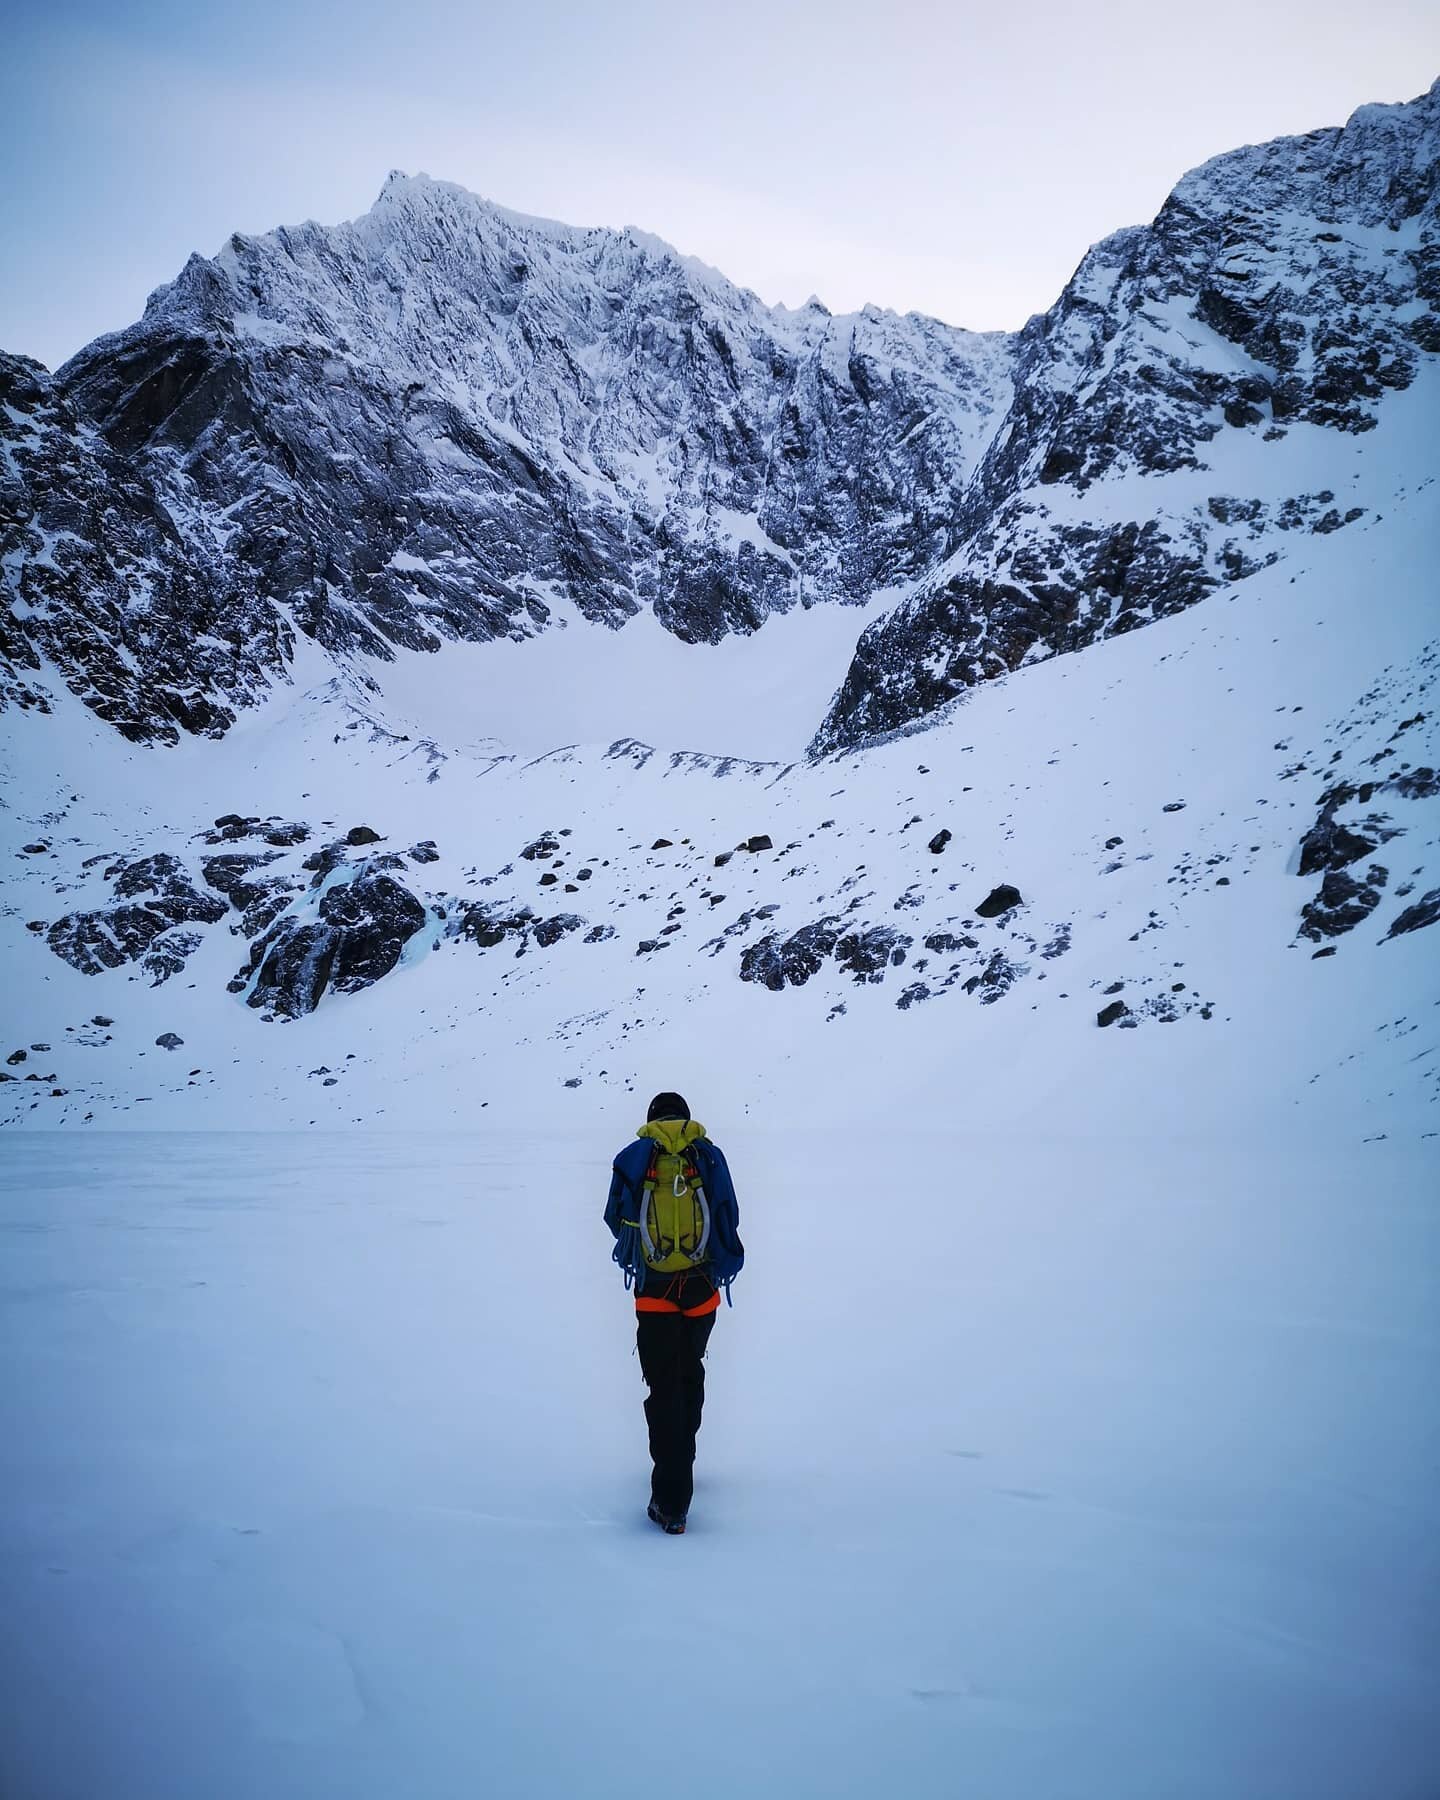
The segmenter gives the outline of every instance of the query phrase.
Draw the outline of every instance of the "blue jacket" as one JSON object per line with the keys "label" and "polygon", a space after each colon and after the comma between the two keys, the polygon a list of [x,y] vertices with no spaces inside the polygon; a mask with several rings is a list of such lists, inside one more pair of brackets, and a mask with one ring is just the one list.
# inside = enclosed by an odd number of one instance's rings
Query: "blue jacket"
{"label": "blue jacket", "polygon": [[[627,1290],[633,1283],[637,1293],[643,1290],[648,1277],[655,1286],[674,1277],[658,1276],[645,1263],[637,1219],[641,1197],[654,1146],[649,1140],[637,1138],[618,1153],[612,1165],[612,1179],[605,1209],[605,1221],[616,1240],[612,1258],[624,1271]],[[688,1146],[687,1154],[694,1160],[710,1207],[711,1229],[708,1261],[699,1268],[730,1298],[730,1285],[744,1264],[744,1249],[739,1236],[738,1203],[726,1160],[720,1149],[705,1137]]]}

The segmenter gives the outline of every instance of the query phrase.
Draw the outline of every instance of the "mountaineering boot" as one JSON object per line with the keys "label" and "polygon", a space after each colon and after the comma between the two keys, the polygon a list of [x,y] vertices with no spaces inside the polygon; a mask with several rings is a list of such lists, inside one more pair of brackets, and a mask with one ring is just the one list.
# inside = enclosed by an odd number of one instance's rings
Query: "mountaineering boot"
{"label": "mountaineering boot", "polygon": [[685,1515],[673,1516],[662,1512],[652,1500],[647,1507],[647,1514],[650,1520],[658,1524],[665,1533],[673,1535],[683,1534],[686,1529],[686,1519]]}

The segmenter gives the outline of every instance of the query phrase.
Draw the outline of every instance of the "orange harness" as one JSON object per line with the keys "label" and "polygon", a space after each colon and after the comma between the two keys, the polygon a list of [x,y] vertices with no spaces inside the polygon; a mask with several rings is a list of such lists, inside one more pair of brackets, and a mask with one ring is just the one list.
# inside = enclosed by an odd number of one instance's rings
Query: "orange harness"
{"label": "orange harness", "polygon": [[666,1296],[637,1295],[634,1304],[637,1313],[669,1313],[691,1318],[703,1317],[719,1309],[720,1295],[718,1289],[698,1305],[686,1308],[667,1296],[685,1278],[681,1276],[670,1283]]}

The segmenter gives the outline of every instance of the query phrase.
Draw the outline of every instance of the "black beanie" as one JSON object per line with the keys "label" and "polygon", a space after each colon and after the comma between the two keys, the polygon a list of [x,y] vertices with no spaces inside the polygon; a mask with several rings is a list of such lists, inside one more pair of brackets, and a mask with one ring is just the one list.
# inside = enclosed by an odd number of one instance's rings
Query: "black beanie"
{"label": "black beanie", "polygon": [[662,1092],[651,1101],[647,1114],[647,1123],[671,1119],[688,1120],[690,1116],[688,1105],[684,1098],[674,1092]]}

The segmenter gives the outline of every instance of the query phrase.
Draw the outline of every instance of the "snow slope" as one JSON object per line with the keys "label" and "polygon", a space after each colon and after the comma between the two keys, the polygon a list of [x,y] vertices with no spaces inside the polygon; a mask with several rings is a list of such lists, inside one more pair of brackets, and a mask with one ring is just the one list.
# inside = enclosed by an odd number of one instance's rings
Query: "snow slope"
{"label": "snow slope", "polygon": [[[1431,1128],[1436,1044],[1434,931],[1390,929],[1438,887],[1434,733],[1436,489],[1428,468],[1435,394],[1418,382],[1355,447],[1346,482],[1367,516],[1182,616],[980,688],[931,730],[814,763],[744,762],[745,664],[715,659],[686,691],[685,749],[649,750],[636,728],[677,718],[667,670],[636,643],[626,739],[521,756],[482,744],[468,753],[414,731],[412,695],[329,679],[249,716],[223,741],[189,740],[170,752],[117,744],[77,703],[49,718],[5,716],[5,946],[9,1000],[0,1116],[15,1123],[204,1126],[473,1122],[483,1116],[597,1121],[649,1086],[700,1092],[731,1119],[783,1102],[819,1117],[886,1118],[899,1092],[1000,1124],[1103,1130],[1137,1116],[1154,1125],[1417,1135]],[[325,991],[308,1017],[264,1021],[310,1003],[282,984],[256,1009],[255,957],[310,919],[335,884],[382,880],[428,909],[396,969],[362,992]],[[182,922],[156,942],[176,955],[83,974],[63,960],[81,923],[127,917],[115,871],[159,854],[194,883]],[[309,838],[289,849],[247,838],[217,850],[267,854],[280,915],[264,932],[229,910],[205,874],[220,813],[306,822]],[[1301,872],[1302,846],[1343,783],[1356,792],[1336,817],[1379,821],[1335,869]],[[552,661],[522,645],[510,658],[505,706],[553,717]],[[1325,880],[1374,895],[1362,923],[1301,935]],[[1007,881],[1024,904],[994,921],[975,909]],[[1118,996],[1131,1015],[1101,1038],[1096,1014]],[[381,840],[353,849],[342,840],[359,824]],[[777,741],[765,708],[756,740]]]}

